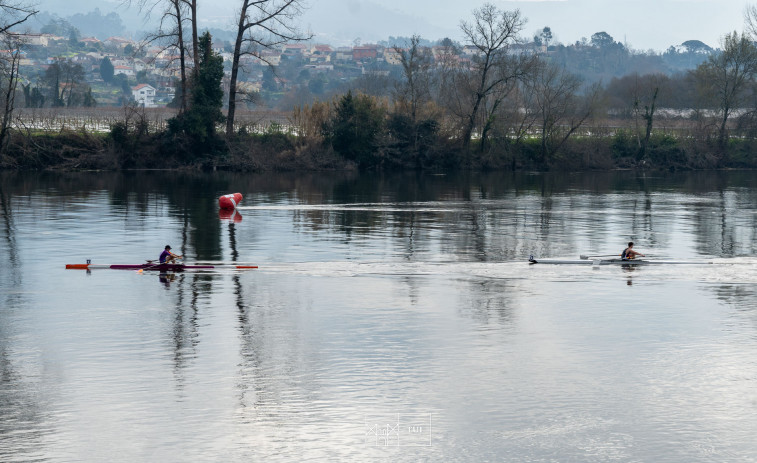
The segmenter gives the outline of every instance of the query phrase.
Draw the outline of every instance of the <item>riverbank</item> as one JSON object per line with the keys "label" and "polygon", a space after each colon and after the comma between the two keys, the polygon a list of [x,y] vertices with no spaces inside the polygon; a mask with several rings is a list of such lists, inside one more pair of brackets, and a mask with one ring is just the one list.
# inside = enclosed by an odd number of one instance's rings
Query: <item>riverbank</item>
{"label": "riverbank", "polygon": [[662,134],[652,136],[646,149],[642,152],[633,136],[622,130],[611,136],[575,137],[567,141],[556,155],[544,158],[539,140],[527,140],[516,143],[501,139],[482,150],[475,144],[465,151],[456,143],[437,140],[421,149],[411,149],[384,141],[376,144],[375,149],[358,161],[341,156],[328,141],[304,139],[276,131],[263,134],[239,134],[229,138],[221,137],[199,152],[190,139],[162,132],[152,133],[120,129],[116,126],[110,133],[64,130],[54,133],[13,133],[8,144],[0,156],[0,170],[57,170],[62,171],[95,170],[116,171],[130,169],[196,170],[201,171],[222,170],[242,172],[348,170],[364,169],[385,170],[498,170],[583,171],[620,169],[689,170],[728,168],[757,168],[756,148],[752,140],[732,139],[723,148],[713,140],[699,140]]}

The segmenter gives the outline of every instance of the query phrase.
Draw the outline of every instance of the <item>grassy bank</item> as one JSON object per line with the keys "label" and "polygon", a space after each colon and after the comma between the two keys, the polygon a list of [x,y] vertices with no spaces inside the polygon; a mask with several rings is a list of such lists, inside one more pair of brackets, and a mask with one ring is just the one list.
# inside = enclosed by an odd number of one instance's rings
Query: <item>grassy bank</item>
{"label": "grassy bank", "polygon": [[372,150],[358,159],[349,159],[336,151],[329,140],[298,137],[275,131],[263,134],[238,134],[230,138],[217,138],[212,143],[198,149],[191,139],[162,132],[156,133],[115,125],[109,134],[65,130],[55,133],[12,133],[10,141],[0,155],[0,170],[92,170],[159,169],[222,170],[245,172],[371,169],[474,170],[542,170],[580,171],[636,168],[658,170],[682,170],[757,167],[756,145],[753,140],[732,139],[724,146],[711,139],[697,139],[666,134],[653,134],[646,149],[641,149],[636,138],[623,130],[610,135],[574,137],[567,142],[555,156],[545,157],[539,139],[526,139],[516,143],[509,140],[495,140],[483,150],[474,142],[468,150],[462,150],[456,142],[439,139],[421,148],[412,149],[387,139],[379,141]]}

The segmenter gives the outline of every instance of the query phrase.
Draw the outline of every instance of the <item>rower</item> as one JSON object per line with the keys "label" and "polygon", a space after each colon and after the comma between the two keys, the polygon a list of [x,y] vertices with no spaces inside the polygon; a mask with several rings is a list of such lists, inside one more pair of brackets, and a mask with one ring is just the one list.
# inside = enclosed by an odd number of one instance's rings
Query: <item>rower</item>
{"label": "rower", "polygon": [[170,251],[172,246],[166,244],[164,251],[160,254],[159,261],[161,264],[166,263],[174,263],[175,259],[180,259],[184,256],[174,254]]}
{"label": "rower", "polygon": [[645,255],[641,253],[637,252],[633,250],[634,243],[633,242],[629,242],[627,247],[621,254],[621,259],[626,260],[630,260],[635,259],[636,256],[640,256],[645,257]]}

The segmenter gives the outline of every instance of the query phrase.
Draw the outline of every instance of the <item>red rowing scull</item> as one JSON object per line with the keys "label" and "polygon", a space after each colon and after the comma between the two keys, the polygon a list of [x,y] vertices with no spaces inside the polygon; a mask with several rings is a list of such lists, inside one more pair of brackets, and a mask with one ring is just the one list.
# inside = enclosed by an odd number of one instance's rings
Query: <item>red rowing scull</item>
{"label": "red rowing scull", "polygon": [[200,265],[172,263],[154,264],[149,262],[144,264],[115,264],[111,265],[103,264],[67,264],[65,269],[80,269],[84,270],[99,269],[134,270],[167,271],[201,270],[220,269],[257,269],[259,266],[247,265],[235,265],[231,264],[225,265]]}

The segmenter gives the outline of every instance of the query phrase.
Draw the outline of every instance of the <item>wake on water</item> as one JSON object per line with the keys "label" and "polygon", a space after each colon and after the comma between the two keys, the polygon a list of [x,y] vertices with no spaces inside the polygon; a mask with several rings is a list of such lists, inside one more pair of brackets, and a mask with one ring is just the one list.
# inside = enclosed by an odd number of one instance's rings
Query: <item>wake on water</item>
{"label": "wake on water", "polygon": [[433,276],[454,279],[500,279],[570,281],[633,276],[636,280],[698,281],[708,283],[757,283],[757,259],[744,257],[713,259],[709,260],[712,264],[678,265],[663,265],[625,268],[619,266],[557,265],[545,266],[531,265],[526,261],[488,262],[397,262],[343,261],[321,262],[259,263],[259,272],[298,274],[325,277],[347,277],[394,276],[405,275],[423,277]]}

